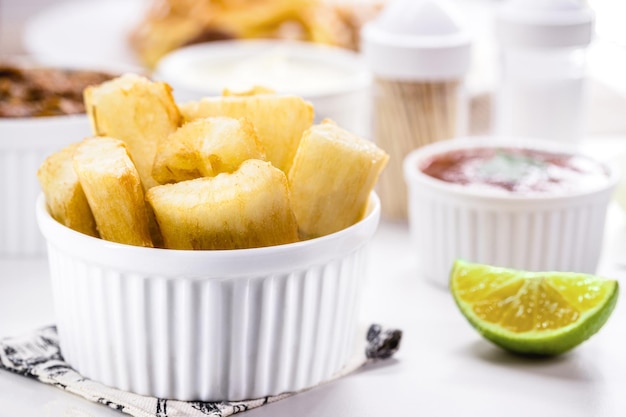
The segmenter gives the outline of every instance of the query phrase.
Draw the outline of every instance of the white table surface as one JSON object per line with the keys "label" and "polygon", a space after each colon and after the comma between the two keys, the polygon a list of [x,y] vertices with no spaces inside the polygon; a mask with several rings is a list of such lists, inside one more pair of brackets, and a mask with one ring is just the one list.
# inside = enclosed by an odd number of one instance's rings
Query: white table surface
{"label": "white table surface", "polygon": [[[400,350],[394,358],[365,368],[340,380],[244,414],[250,417],[273,416],[358,416],[362,417],[387,415],[446,416],[462,415],[467,416],[625,416],[626,409],[626,302],[620,300],[611,318],[598,334],[572,351],[560,357],[541,360],[525,359],[508,354],[481,338],[459,313],[448,291],[418,277],[416,258],[411,247],[406,225],[383,221],[372,243],[367,279],[365,320],[372,320],[402,329],[404,334]],[[20,334],[54,322],[46,259],[0,260],[0,337]],[[120,416],[118,412],[33,380],[0,370],[0,416]],[[604,252],[599,272],[626,283],[626,220],[622,211],[614,202],[609,209]],[[612,140],[610,148],[599,144],[592,147],[607,154],[618,143],[626,142],[625,138]]]}
{"label": "white table surface", "polygon": [[[428,283],[418,276],[416,258],[411,248],[406,225],[383,222],[373,241],[369,261],[366,318],[402,329],[404,334],[400,350],[395,358],[366,368],[339,380],[287,399],[244,413],[245,417],[322,416],[455,416],[577,416],[624,417],[626,412],[626,301],[620,300],[610,320],[598,334],[568,354],[553,359],[529,360],[510,355],[481,338],[459,313],[447,291]],[[55,322],[46,259],[0,259],[0,338],[24,333]],[[120,413],[42,383],[0,370],[0,417],[45,416],[81,417],[120,416]],[[615,91],[626,82],[614,52],[601,55],[610,58],[611,66],[604,61],[594,67],[599,79],[611,87],[607,94],[595,94],[591,120],[595,133],[623,134],[626,108],[615,108]],[[53,4],[56,0],[8,0],[0,3],[0,53],[24,54],[20,37],[25,19],[45,5]],[[626,282],[626,220],[623,212],[613,203],[609,211],[603,257],[598,273]],[[626,142],[624,137],[586,145],[605,155],[618,155],[612,150]],[[607,114],[616,116],[607,122]]]}

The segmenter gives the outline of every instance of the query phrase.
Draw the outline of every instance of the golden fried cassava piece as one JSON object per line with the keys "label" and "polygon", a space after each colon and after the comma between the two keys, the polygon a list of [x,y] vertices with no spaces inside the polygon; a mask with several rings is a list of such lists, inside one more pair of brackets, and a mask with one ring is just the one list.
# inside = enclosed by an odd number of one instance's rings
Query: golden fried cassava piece
{"label": "golden fried cassava piece", "polygon": [[139,246],[153,247],[143,190],[138,173],[129,155],[126,144],[121,140],[105,137],[86,138],[74,152],[73,162],[75,171],[80,181],[94,216],[100,236],[104,239],[115,242]]}
{"label": "golden fried cassava piece", "polygon": [[368,199],[380,173],[388,161],[389,156],[372,142],[361,138],[339,127],[334,122],[326,121],[312,127],[304,133],[288,176],[292,200],[292,205],[303,239],[326,235],[348,227],[361,219],[367,207]]}
{"label": "golden fried cassava piece", "polygon": [[94,134],[98,136],[108,136],[123,140],[127,145],[143,184],[145,190],[157,184],[151,175],[154,158],[159,140],[166,137],[179,127],[181,119],[179,112],[172,95],[170,86],[162,82],[153,82],[143,77],[132,74],[125,75],[99,85],[87,88],[84,92],[85,105],[91,122]]}
{"label": "golden fried cassava piece", "polygon": [[175,249],[231,249],[259,247],[291,243],[298,240],[297,225],[290,204],[286,175],[268,162],[250,159],[244,162],[233,174],[223,173],[213,177],[209,177],[154,187],[148,191],[146,197],[154,211],[164,239],[165,247]]}
{"label": "golden fried cassava piece", "polygon": [[224,117],[215,117],[195,120],[184,125],[159,143],[153,167],[153,178],[162,184],[182,181],[209,176],[214,176],[223,172],[234,172],[246,159],[265,159],[265,153],[257,138],[256,132],[253,125],[245,119],[236,119]]}
{"label": "golden fried cassava piece", "polygon": [[265,150],[267,158],[273,165],[286,173],[291,165],[301,137],[303,132],[311,126],[314,116],[313,105],[299,97],[269,94],[261,94],[244,97],[240,96],[212,97],[206,98],[199,101],[186,103],[180,106],[181,113],[186,121],[213,116],[224,116],[236,118],[245,117],[255,126],[259,140]]}
{"label": "golden fried cassava piece", "polygon": [[222,96],[239,96],[243,97],[250,96],[266,94],[274,94],[277,92],[271,88],[255,85],[248,89],[249,90],[237,91],[226,88],[222,91]]}
{"label": "golden fried cassava piece", "polygon": [[53,218],[62,224],[76,231],[95,237],[99,237],[94,218],[83,190],[73,166],[73,153],[79,144],[75,143],[49,156],[38,169],[37,176],[46,200],[49,211]]}
{"label": "golden fried cassava piece", "polygon": [[182,46],[203,41],[242,38],[275,38],[281,34],[285,22],[292,26],[296,26],[296,36],[303,30],[297,21],[298,10],[320,0],[221,0],[217,1],[199,0],[161,0],[147,2],[146,14],[129,33],[130,45],[144,64],[153,69],[164,54]]}

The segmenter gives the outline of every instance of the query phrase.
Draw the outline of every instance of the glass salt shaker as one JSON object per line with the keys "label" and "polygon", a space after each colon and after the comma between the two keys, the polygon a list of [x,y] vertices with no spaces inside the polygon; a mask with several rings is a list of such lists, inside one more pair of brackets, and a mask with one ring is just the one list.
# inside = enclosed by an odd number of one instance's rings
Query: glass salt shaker
{"label": "glass salt shaker", "polygon": [[494,129],[496,133],[506,136],[541,138],[564,142],[578,143],[585,135],[587,120],[587,87],[585,71],[586,50],[592,39],[594,16],[592,10],[581,1],[569,0],[507,0],[496,12],[495,28],[496,38],[500,51],[500,83],[495,97],[494,116]]}

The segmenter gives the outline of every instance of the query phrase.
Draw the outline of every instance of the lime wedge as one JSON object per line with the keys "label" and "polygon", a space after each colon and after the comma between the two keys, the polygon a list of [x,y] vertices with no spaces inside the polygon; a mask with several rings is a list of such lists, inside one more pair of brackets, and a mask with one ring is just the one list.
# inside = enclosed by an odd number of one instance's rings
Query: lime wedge
{"label": "lime wedge", "polygon": [[558,355],[575,347],[596,333],[606,322],[614,309],[618,296],[618,282],[586,274],[554,272],[528,272],[496,267],[457,260],[451,273],[450,287],[454,298],[463,315],[483,336],[502,348],[516,353],[534,355]]}

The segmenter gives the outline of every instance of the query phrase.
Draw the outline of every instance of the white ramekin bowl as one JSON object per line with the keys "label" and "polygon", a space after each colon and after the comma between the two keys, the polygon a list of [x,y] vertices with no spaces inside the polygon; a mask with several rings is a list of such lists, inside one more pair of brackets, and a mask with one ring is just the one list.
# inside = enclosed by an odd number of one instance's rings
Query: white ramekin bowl
{"label": "white ramekin bowl", "polygon": [[12,118],[0,118],[0,257],[44,255],[45,251],[45,243],[37,227],[34,208],[40,189],[36,174],[39,167],[47,156],[71,143],[79,141],[90,134],[91,130],[88,118],[85,114],[60,116]]}
{"label": "white ramekin bowl", "polygon": [[207,401],[252,399],[314,386],[342,369],[355,352],[361,292],[365,270],[367,244],[377,228],[381,203],[373,193],[367,215],[358,223],[332,235],[287,245],[241,250],[191,251],[145,248],[118,244],[80,234],[58,223],[48,214],[43,196],[37,202],[37,216],[40,228],[47,241],[55,310],[61,350],[66,361],[86,377],[123,390],[164,398]]}
{"label": "white ramekin bowl", "polygon": [[[370,137],[369,115],[370,111],[369,94],[372,77],[358,53],[341,48],[305,42],[278,40],[234,40],[202,43],[178,49],[164,56],[159,62],[153,76],[170,84],[177,102],[197,100],[207,96],[219,96],[225,88],[237,90],[256,84],[272,88],[282,94],[293,94],[309,100],[315,107],[316,123],[328,117],[344,128],[364,137]],[[312,65],[330,72],[307,70]],[[337,80],[329,83],[333,71],[338,72]],[[223,68],[227,65],[234,69],[229,72]]]}
{"label": "white ramekin bowl", "polygon": [[541,150],[576,155],[576,151],[570,146],[553,142],[519,139],[482,137],[453,139],[432,144],[412,151],[404,160],[404,173],[409,195],[409,225],[421,272],[425,278],[447,287],[451,268],[455,259],[460,258],[468,261],[533,271],[563,271],[594,273],[597,267],[603,242],[606,211],[613,190],[620,177],[615,167],[604,164],[608,174],[606,183],[593,189],[556,196],[548,195],[526,195],[480,191],[445,182],[426,175],[420,169],[424,162],[436,156],[454,150],[487,147],[509,147]]}

